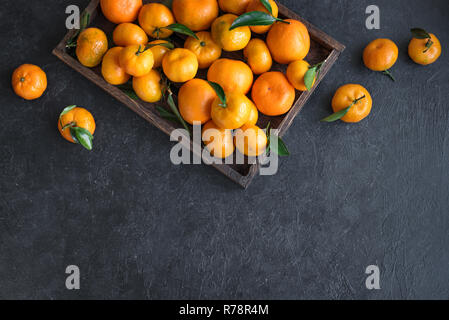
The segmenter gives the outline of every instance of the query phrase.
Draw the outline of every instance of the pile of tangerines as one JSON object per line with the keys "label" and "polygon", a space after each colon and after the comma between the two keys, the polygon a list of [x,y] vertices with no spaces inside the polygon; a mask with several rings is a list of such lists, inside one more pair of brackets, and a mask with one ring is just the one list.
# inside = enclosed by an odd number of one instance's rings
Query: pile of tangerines
{"label": "pile of tangerines", "polygon": [[[224,159],[234,153],[235,149],[248,156],[259,156],[269,149],[270,136],[257,125],[259,113],[269,116],[281,116],[292,108],[295,98],[295,90],[306,91],[312,88],[324,62],[312,66],[304,60],[310,49],[310,37],[306,26],[299,21],[291,19],[282,20],[278,16],[278,5],[272,0],[173,0],[170,8],[164,4],[152,2],[144,5],[142,0],[101,0],[101,9],[107,19],[117,25],[112,34],[114,46],[110,46],[107,35],[98,28],[83,28],[69,46],[76,47],[76,55],[80,63],[89,68],[101,65],[101,71],[104,78],[109,84],[120,86],[132,81],[132,88],[137,97],[146,102],[155,103],[161,100],[167,92],[171,98],[170,83],[182,83],[178,96],[178,107],[174,106],[172,115],[187,127],[187,123],[192,125],[199,124],[203,126],[203,142],[213,156]],[[360,85],[350,84],[338,89],[332,101],[333,114],[322,120],[329,122],[340,120],[347,122],[359,122],[371,113],[372,99],[368,91]],[[59,130],[65,139],[91,149],[96,122],[87,110],[70,105],[61,113],[58,123]],[[16,93],[26,99],[35,99],[41,96],[47,86],[45,74],[38,66],[23,65],[13,73],[13,86]],[[381,71],[393,78],[389,70],[396,62],[399,48],[389,39],[377,39],[365,48],[363,59],[366,66],[375,71]],[[414,61],[423,65],[435,62],[441,54],[441,46],[436,36],[421,29],[412,29],[413,37],[410,43],[409,54]],[[187,35],[183,48],[176,48],[169,38],[174,32]],[[222,58],[222,52],[242,52],[242,60]],[[286,73],[271,70],[273,62],[288,65]],[[207,69],[207,81],[197,78],[198,69]]]}
{"label": "pile of tangerines", "polygon": [[[270,138],[257,124],[260,112],[268,116],[278,116],[289,112],[295,100],[295,87],[299,90],[305,90],[304,75],[309,66],[304,60],[310,50],[310,37],[306,26],[299,21],[278,19],[278,6],[274,0],[243,0],[238,1],[220,0],[173,0],[171,9],[163,4],[154,2],[143,5],[142,1],[101,0],[101,6],[104,16],[117,25],[113,33],[114,48],[108,49],[107,34],[96,28],[85,29],[79,36],[76,51],[79,62],[88,67],[93,67],[102,63],[102,73],[105,80],[112,85],[124,85],[132,76],[132,89],[141,100],[152,103],[160,101],[168,83],[182,83],[178,96],[178,109],[183,122],[193,125],[203,125],[203,142],[213,156],[224,159],[234,153],[235,149],[248,156],[258,156],[265,152]],[[183,48],[176,48],[169,38],[175,31],[188,36],[185,40]],[[284,64],[292,63],[287,74],[271,71],[273,61]],[[241,60],[222,58],[222,52],[242,52]],[[199,69],[207,69],[207,80],[196,78]],[[267,34],[266,41],[261,38],[252,38],[253,33],[261,35]],[[259,76],[255,82],[254,75]],[[266,20],[261,22],[260,17]]]}

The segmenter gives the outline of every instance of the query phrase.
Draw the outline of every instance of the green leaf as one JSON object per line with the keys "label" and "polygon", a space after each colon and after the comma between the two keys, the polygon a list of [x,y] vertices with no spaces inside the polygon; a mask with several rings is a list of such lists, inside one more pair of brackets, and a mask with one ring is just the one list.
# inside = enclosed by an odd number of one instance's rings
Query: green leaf
{"label": "green leaf", "polygon": [[333,114],[321,120],[321,122],[334,122],[341,119],[342,118],[348,113],[352,106],[352,105],[348,107]]}
{"label": "green leaf", "polygon": [[260,1],[263,5],[268,11],[271,15],[273,13],[272,11],[272,7],[269,1],[267,0],[260,0]]}
{"label": "green leaf", "polygon": [[134,100],[138,100],[139,98],[136,93],[132,90],[130,90],[122,89],[123,92],[130,98]]}
{"label": "green leaf", "polygon": [[427,33],[424,29],[418,28],[414,28],[410,30],[414,38],[419,39],[430,39],[431,37],[428,32]]}
{"label": "green leaf", "polygon": [[67,107],[61,112],[61,113],[59,117],[60,118],[78,106],[74,105],[71,105]]}
{"label": "green leaf", "polygon": [[326,60],[323,61],[310,67],[309,68],[304,77],[304,82],[307,89],[309,91],[311,90],[314,84],[315,80],[319,77],[321,70],[322,67],[326,61]]}
{"label": "green leaf", "polygon": [[160,116],[165,119],[168,120],[173,121],[179,123],[181,123],[180,122],[177,116],[164,108],[159,106],[156,106],[156,110],[158,111]]}
{"label": "green leaf", "polygon": [[81,145],[88,150],[92,150],[93,142],[93,137],[92,135],[87,129],[79,127],[71,127],[70,130],[71,134],[75,141]]}
{"label": "green leaf", "polygon": [[351,104],[351,105],[346,108],[339,111],[333,114],[332,115],[321,120],[321,122],[333,122],[338,120],[345,116],[352,107],[360,101],[366,98],[366,95],[363,95],[363,96],[354,100]]}
{"label": "green leaf", "polygon": [[187,124],[184,120],[180,114],[175,102],[174,103],[173,95],[170,91],[167,100],[168,103],[172,111],[180,122],[190,135],[191,135],[191,133],[190,129]]}
{"label": "green leaf", "polygon": [[190,29],[186,26],[178,23],[175,23],[163,28],[168,29],[174,31],[174,32],[182,34],[193,37],[198,40],[199,40],[198,36]]}
{"label": "green leaf", "polygon": [[[69,39],[66,44],[66,48],[75,48],[77,46],[76,37],[75,39],[71,38],[73,39]],[[75,55],[74,57],[76,57]]]}
{"label": "green leaf", "polygon": [[[271,150],[280,156],[289,156],[290,154],[286,145],[281,138],[276,135],[270,135],[270,144],[269,146],[270,150]],[[277,144],[273,144],[274,139],[275,140],[277,140]],[[277,147],[274,146],[277,145]]]}
{"label": "green leaf", "polygon": [[84,13],[81,19],[80,29],[80,33],[86,29],[89,24],[90,20],[90,13],[86,13],[88,12]]}
{"label": "green leaf", "polygon": [[[270,150],[271,150],[280,156],[289,156],[290,154],[286,145],[282,139],[278,136],[274,134],[271,134],[271,122],[269,122],[265,130],[267,137],[267,145],[266,152],[267,156],[270,152]],[[273,144],[273,141],[275,141],[278,143]]]}
{"label": "green leaf", "polygon": [[226,94],[225,93],[223,88],[219,84],[214,82],[208,81],[208,82],[210,85],[215,91],[217,95],[221,101],[223,106],[226,106],[227,104]]}
{"label": "green leaf", "polygon": [[175,48],[174,44],[170,42],[162,42],[164,43],[160,43],[154,44],[156,43],[151,44],[147,44],[146,48],[145,49],[145,50],[158,46],[162,46],[167,48],[171,50]]}
{"label": "green leaf", "polygon": [[258,11],[253,11],[251,12],[247,12],[235,19],[231,26],[229,30],[231,30],[235,29],[239,27],[248,26],[264,26],[271,25],[279,19],[275,18],[270,14],[264,12]]}
{"label": "green leaf", "polygon": [[312,88],[314,84],[315,79],[316,79],[318,67],[314,66],[314,67],[309,68],[304,77],[304,83],[308,91],[310,91]]}
{"label": "green leaf", "polygon": [[125,83],[127,84],[120,85],[116,87],[118,88],[123,92],[129,97],[134,100],[138,100],[139,98],[135,92],[131,84],[129,83]]}

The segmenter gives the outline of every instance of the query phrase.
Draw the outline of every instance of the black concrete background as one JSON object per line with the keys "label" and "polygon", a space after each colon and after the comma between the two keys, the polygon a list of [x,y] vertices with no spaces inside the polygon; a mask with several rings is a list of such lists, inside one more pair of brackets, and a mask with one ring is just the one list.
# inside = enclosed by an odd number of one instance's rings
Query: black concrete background
{"label": "black concrete background", "polygon": [[[87,5],[88,0],[56,1],[7,0],[2,2],[0,13],[0,108],[0,298],[53,299],[106,298],[191,299],[225,298],[230,299],[310,299],[315,298],[352,299],[449,298],[449,159],[449,63],[446,52],[449,41],[449,4],[448,0],[412,1],[386,1],[324,0],[280,1],[346,45],[347,49],[295,121],[285,138],[292,155],[281,160],[279,173],[271,177],[257,177],[248,190],[244,191],[212,168],[204,166],[173,166],[169,158],[171,144],[165,135],[51,55],[51,51],[65,34],[65,7],[70,4]],[[334,91],[344,83],[361,83],[372,93],[374,104],[372,114],[360,124],[323,124],[318,121],[330,113],[330,101]],[[55,127],[61,109],[70,104],[85,106],[94,114],[97,122],[94,151],[90,152],[64,141]],[[361,64],[361,53],[367,43],[377,37],[389,37],[398,44],[401,56],[393,70],[398,80],[395,84],[384,76],[370,72]],[[10,79],[13,69],[23,63],[39,64],[47,73],[49,85],[46,94],[38,101],[26,102],[12,94]],[[418,26],[438,34],[445,51],[438,62],[428,68],[415,65],[407,56],[409,29]],[[365,8],[373,2],[381,9],[381,30],[371,32],[365,28]],[[81,268],[81,291],[65,290],[65,268],[72,263]],[[365,268],[373,263],[381,269],[381,291],[368,291],[365,287]]]}

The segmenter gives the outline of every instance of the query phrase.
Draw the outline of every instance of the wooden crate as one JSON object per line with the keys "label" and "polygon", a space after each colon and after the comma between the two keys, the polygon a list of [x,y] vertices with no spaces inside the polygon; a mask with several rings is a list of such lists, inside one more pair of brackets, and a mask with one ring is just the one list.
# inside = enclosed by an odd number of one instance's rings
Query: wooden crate
{"label": "wooden crate", "polygon": [[[268,117],[260,114],[258,125],[264,129],[270,121],[272,128],[280,130],[280,137],[284,135],[319,83],[326,75],[345,48],[344,46],[278,2],[280,18],[287,18],[299,20],[307,26],[311,37],[311,49],[306,59],[311,65],[327,60],[322,67],[320,75],[313,89],[307,92],[301,92],[297,91],[294,105],[288,113],[282,116],[274,117]],[[164,119],[160,116],[155,107],[158,105],[163,106],[166,102],[152,104],[132,99],[118,88],[107,83],[102,77],[100,67],[90,69],[83,66],[66,50],[66,42],[75,34],[76,30],[70,30],[53,51],[53,54],[77,71],[109,93],[143,118],[170,136],[170,133],[181,126]],[[259,170],[259,163],[251,164],[238,165],[212,164],[216,169],[246,189]],[[102,29],[106,34],[111,35],[115,25],[107,20],[103,15],[99,4],[100,0],[92,0],[84,12],[90,13],[90,25]],[[230,53],[224,52],[222,57],[243,60],[242,52],[236,52]],[[171,40],[179,47],[183,47],[184,38],[174,35]],[[286,66],[274,63],[272,70],[286,72]],[[206,70],[200,70],[197,77],[206,79]],[[189,148],[194,150],[192,141]],[[161,2],[159,1],[143,1],[147,2]]]}

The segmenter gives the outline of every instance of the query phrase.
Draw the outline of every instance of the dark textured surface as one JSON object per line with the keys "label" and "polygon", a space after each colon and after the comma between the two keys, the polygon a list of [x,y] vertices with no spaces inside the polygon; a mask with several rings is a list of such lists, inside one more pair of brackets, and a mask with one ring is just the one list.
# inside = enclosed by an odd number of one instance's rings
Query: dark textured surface
{"label": "dark textured surface", "polygon": [[[425,68],[411,63],[406,52],[410,27],[421,26],[437,34],[446,50],[449,42],[449,5],[448,1],[379,1],[382,22],[380,31],[365,30],[365,11],[368,1],[281,1],[347,46],[347,50],[318,89],[285,137],[292,155],[281,160],[279,173],[272,177],[257,177],[248,190],[244,191],[211,168],[204,166],[173,166],[168,158],[171,145],[166,136],[52,56],[50,52],[64,35],[65,7],[74,1],[41,1],[9,0],[3,2],[0,14],[0,36],[5,47],[0,51],[0,222],[0,298],[148,298],[152,299],[177,298],[285,298],[290,299],[331,298],[449,298],[449,105],[449,64],[446,51],[437,63]],[[330,100],[337,87],[348,82],[364,84],[373,95],[374,109],[369,118],[357,125],[338,123],[326,126],[318,121],[330,112]],[[95,116],[98,127],[95,137],[95,150],[90,153],[61,139],[55,126],[60,109],[69,104],[85,105]],[[394,69],[398,81],[393,83],[383,75],[370,73],[361,63],[361,50],[371,39],[388,36],[400,46],[400,58]],[[14,67],[26,62],[38,64],[48,73],[49,89],[39,101],[26,102],[13,95],[9,82]],[[376,263],[381,269],[381,291],[368,291],[365,287],[365,267]],[[81,268],[81,291],[65,290],[65,267],[74,263]],[[74,2],[84,8],[88,0]]]}

